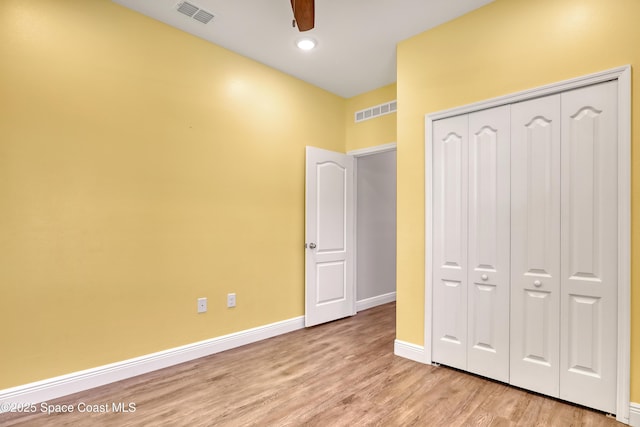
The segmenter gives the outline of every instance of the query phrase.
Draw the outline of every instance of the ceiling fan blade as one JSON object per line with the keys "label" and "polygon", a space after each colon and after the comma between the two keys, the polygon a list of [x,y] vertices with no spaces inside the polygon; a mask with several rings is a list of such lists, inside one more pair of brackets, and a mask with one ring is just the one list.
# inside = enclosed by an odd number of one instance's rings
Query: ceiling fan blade
{"label": "ceiling fan blade", "polygon": [[314,28],[314,23],[315,9],[314,0],[291,0],[291,3],[294,14],[294,17],[298,27],[299,31],[306,31],[310,30]]}

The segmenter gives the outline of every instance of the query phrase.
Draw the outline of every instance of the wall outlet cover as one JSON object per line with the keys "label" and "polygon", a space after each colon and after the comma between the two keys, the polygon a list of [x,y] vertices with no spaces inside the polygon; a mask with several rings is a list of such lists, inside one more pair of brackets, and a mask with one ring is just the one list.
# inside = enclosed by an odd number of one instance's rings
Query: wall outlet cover
{"label": "wall outlet cover", "polygon": [[206,297],[204,298],[198,298],[197,305],[197,312],[200,313],[205,313],[207,310],[207,299]]}
{"label": "wall outlet cover", "polygon": [[229,293],[227,296],[227,306],[228,308],[232,308],[236,306],[236,294],[234,293]]}

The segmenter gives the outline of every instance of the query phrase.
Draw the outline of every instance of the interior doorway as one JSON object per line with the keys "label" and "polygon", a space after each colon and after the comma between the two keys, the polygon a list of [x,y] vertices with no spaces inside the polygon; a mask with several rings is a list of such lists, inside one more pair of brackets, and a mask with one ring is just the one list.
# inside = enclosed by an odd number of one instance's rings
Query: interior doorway
{"label": "interior doorway", "polygon": [[394,301],[396,297],[396,144],[389,144],[379,147],[349,152],[356,160],[356,183],[355,187],[356,201],[356,245],[355,264],[356,302],[358,312],[372,307]]}
{"label": "interior doorway", "polygon": [[396,301],[396,144],[385,145],[344,154],[307,146],[306,158],[305,233],[305,326],[312,326],[353,315],[359,311]]}

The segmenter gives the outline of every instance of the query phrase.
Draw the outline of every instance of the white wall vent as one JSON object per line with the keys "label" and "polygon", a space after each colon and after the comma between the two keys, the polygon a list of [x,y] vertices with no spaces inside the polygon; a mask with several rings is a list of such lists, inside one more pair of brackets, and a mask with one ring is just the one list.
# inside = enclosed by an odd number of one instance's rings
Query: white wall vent
{"label": "white wall vent", "polygon": [[389,114],[397,112],[397,101],[395,100],[382,104],[378,105],[362,110],[355,112],[355,121],[356,123],[374,118],[380,116]]}
{"label": "white wall vent", "polygon": [[185,1],[177,4],[177,11],[187,16],[205,24],[209,22],[214,18],[213,14],[198,7],[190,3]]}

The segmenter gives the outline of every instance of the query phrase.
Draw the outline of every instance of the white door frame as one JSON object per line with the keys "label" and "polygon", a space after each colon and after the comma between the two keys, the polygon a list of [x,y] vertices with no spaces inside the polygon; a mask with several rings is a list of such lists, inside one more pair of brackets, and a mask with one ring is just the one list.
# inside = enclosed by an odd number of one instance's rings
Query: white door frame
{"label": "white door frame", "polygon": [[630,411],[630,288],[631,190],[631,66],[628,65],[548,85],[471,104],[425,115],[425,295],[424,342],[423,361],[428,364],[432,362],[432,271],[433,229],[432,222],[433,204],[432,176],[433,170],[432,137],[433,121],[444,118],[561,92],[611,80],[618,80],[618,314],[617,365],[617,420],[628,424]]}
{"label": "white door frame", "polygon": [[358,158],[390,151],[396,151],[397,147],[397,142],[392,142],[386,144],[355,150],[348,151],[346,154],[354,157],[356,161],[354,163],[354,182],[353,186],[354,204],[354,228],[353,232],[354,240],[353,261],[354,269],[353,275],[354,285],[354,308],[353,312],[357,314],[357,286],[358,282],[357,273],[357,244],[358,240],[357,229],[358,214],[357,209],[357,202],[358,190],[357,186],[358,178]]}

